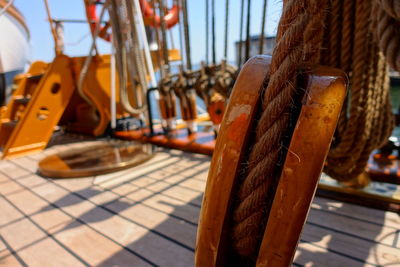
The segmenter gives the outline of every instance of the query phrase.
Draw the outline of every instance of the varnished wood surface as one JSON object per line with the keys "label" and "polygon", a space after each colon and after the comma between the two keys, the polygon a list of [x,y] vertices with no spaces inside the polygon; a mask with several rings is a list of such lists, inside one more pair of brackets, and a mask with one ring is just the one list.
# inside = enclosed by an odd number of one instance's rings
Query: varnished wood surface
{"label": "varnished wood surface", "polygon": [[[343,73],[335,69],[319,67],[311,68],[306,67],[302,76],[303,83],[297,86],[306,89],[302,102],[301,110],[294,131],[283,168],[282,174],[279,182],[258,256],[257,266],[288,266],[291,261],[315,191],[338,119],[346,91],[346,78]],[[270,57],[257,57],[248,61],[240,73],[233,90],[217,141],[211,165],[200,217],[196,250],[196,266],[224,266],[229,262],[230,254],[229,217],[231,213],[231,202],[234,197],[234,187],[240,162],[246,150],[246,145],[249,133],[253,127],[254,117],[257,110],[262,83],[268,71]]]}
{"label": "varnished wood surface", "polygon": [[150,143],[156,145],[170,148],[177,149],[189,152],[198,153],[208,155],[212,155],[214,150],[215,144],[215,136],[213,132],[199,132],[193,133],[189,136],[186,129],[180,129],[170,132],[168,136],[166,135],[160,134],[150,137],[145,134],[149,134],[149,130],[145,130],[131,131],[124,131],[116,132],[115,135],[120,138],[127,140],[137,140],[143,142]]}
{"label": "varnished wood surface", "polygon": [[239,167],[238,164],[243,156],[250,127],[254,119],[258,104],[260,91],[264,78],[268,72],[268,67],[270,63],[270,57],[262,56],[258,56],[251,59],[246,63],[241,71],[233,89],[227,109],[218,136],[208,178],[200,216],[196,247],[196,254],[195,261],[196,266],[216,266],[220,256],[225,253],[226,242],[229,242],[224,229],[227,223],[226,218],[229,211],[229,205],[237,171]]}
{"label": "varnished wood surface", "polygon": [[307,88],[303,98],[301,111],[297,121],[276,191],[257,261],[257,266],[289,266],[293,258],[308,211],[314,195],[338,120],[346,93],[347,80],[344,73],[335,69],[324,67],[315,67],[305,71],[310,74],[303,75],[304,82],[298,86]]}
{"label": "varnished wood surface", "polygon": [[[41,178],[36,172],[38,161],[47,155],[93,144],[96,142],[84,142],[79,138],[69,142],[82,142],[53,146],[38,154],[11,160],[0,161],[0,265],[5,266],[93,266],[160,266],[189,267],[194,265],[194,252],[198,217],[211,157],[160,148],[156,156],[142,166],[110,174],[76,179],[57,180]],[[399,214],[376,210],[316,197],[313,202],[294,260],[294,266],[354,267],[367,266],[396,266],[400,265]]]}
{"label": "varnished wood surface", "polygon": [[102,174],[109,173],[139,165],[147,161],[154,156],[152,144],[142,144],[137,142],[121,141],[111,141],[99,143],[94,145],[53,154],[48,156],[40,161],[38,165],[38,172],[42,175],[55,178],[72,178],[98,175]]}

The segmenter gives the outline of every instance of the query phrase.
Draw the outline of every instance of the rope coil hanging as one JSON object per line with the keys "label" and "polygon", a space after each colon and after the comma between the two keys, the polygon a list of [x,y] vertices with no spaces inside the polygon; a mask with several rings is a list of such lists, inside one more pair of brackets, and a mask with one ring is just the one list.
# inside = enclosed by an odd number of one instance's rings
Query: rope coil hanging
{"label": "rope coil hanging", "polygon": [[251,145],[248,159],[241,171],[243,175],[238,179],[237,194],[232,213],[232,242],[234,250],[246,262],[252,262],[256,256],[265,227],[278,178],[281,172],[281,161],[287,152],[283,140],[290,135],[290,114],[293,106],[299,67],[305,63],[323,64],[343,69],[349,75],[351,90],[341,116],[325,169],[327,174],[340,181],[351,181],[363,173],[371,152],[382,145],[387,139],[393,129],[393,122],[389,97],[388,71],[384,55],[390,57],[389,62],[394,68],[399,66],[400,38],[397,16],[400,12],[398,1],[382,0],[354,0],[324,1],[286,0],[278,27],[277,44],[274,50],[269,75],[265,80],[261,108],[261,114],[255,130],[255,143]]}
{"label": "rope coil hanging", "polygon": [[[388,61],[392,66],[394,57],[387,49],[394,47],[387,44],[399,42],[399,35],[393,36],[390,40],[384,38],[395,24],[388,22],[388,13],[378,6],[386,6],[381,2],[391,2],[382,0],[357,1],[341,0],[343,9],[331,9],[331,16],[342,17],[342,29],[341,50],[335,51],[327,48],[326,53],[329,58],[340,57],[340,62],[336,67],[342,68],[348,73],[350,80],[350,93],[340,119],[334,142],[327,159],[326,173],[339,181],[351,182],[353,186],[363,186],[369,181],[364,172],[369,156],[373,150],[382,146],[390,135],[393,128],[393,122],[389,97],[389,84],[388,71],[384,54],[388,56]],[[333,34],[334,27],[328,27],[325,36]],[[330,40],[326,40],[324,46],[327,47]],[[400,46],[396,46],[398,51]]]}
{"label": "rope coil hanging", "polygon": [[384,53],[387,58],[389,65],[396,70],[400,72],[400,1],[390,0],[376,0],[379,9],[378,14],[378,22],[377,31],[380,49]]}

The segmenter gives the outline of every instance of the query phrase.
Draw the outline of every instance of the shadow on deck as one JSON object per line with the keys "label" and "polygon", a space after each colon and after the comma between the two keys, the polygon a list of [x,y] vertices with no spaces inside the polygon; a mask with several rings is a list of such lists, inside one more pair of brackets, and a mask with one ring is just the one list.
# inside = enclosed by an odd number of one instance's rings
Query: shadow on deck
{"label": "shadow on deck", "polygon": [[[102,266],[193,266],[197,223],[209,162],[208,157],[161,149],[156,157],[142,166],[112,174],[80,179],[55,180],[42,178],[35,175],[35,167],[29,167],[28,158],[3,162],[0,169],[2,214],[0,213],[0,228],[1,232],[0,247],[0,264],[8,265],[10,257],[16,258],[21,265],[53,266],[57,264],[64,266],[77,266],[81,265]],[[371,209],[321,198],[315,198],[295,257],[294,266],[400,266],[400,220],[398,214]]]}

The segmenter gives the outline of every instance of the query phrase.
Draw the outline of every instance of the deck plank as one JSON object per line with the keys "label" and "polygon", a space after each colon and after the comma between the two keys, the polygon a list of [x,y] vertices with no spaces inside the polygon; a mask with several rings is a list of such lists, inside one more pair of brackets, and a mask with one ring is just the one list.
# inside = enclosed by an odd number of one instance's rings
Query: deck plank
{"label": "deck plank", "polygon": [[6,182],[1,184],[0,189],[0,194],[5,195],[5,196],[11,194],[18,192],[20,192],[23,188],[18,184],[11,180],[10,180]]}
{"label": "deck plank", "polygon": [[[200,209],[192,205],[185,205],[186,203],[177,199],[173,199],[163,195],[158,194],[142,202],[147,205],[157,210],[167,212],[165,213],[171,214],[180,218],[196,224],[198,223],[198,218]],[[179,209],[174,208],[179,206]]]}
{"label": "deck plank", "polygon": [[[49,238],[45,238],[45,239],[37,243],[33,246],[28,247],[19,251],[18,250],[18,254],[24,262],[29,263],[29,266],[36,267],[42,267],[65,266],[85,266],[85,264],[76,258],[67,251],[53,240]],[[51,258],[48,256],[51,255]]]}
{"label": "deck plank", "polygon": [[[132,220],[132,221],[144,226],[149,229],[157,229],[157,231],[164,235],[181,243],[194,250],[196,227],[183,221],[173,217],[169,217],[167,213],[164,213],[140,204],[131,203],[127,202],[132,206],[128,208],[119,213],[121,215]],[[118,207],[114,210],[118,211],[120,209]],[[106,207],[110,207],[111,204]]]}
{"label": "deck plank", "polygon": [[12,248],[15,251],[34,245],[37,242],[43,240],[48,236],[42,231],[29,220],[27,218],[17,221],[2,228],[0,232],[2,237]]}
{"label": "deck plank", "polygon": [[312,209],[308,217],[308,222],[325,227],[327,229],[335,231],[340,233],[344,233],[348,235],[355,235],[362,239],[370,241],[374,241],[391,246],[393,246],[396,237],[397,229],[389,228],[391,227],[381,226],[363,221],[360,221],[338,215],[337,214],[324,212],[320,210]]}
{"label": "deck plank", "polygon": [[[66,246],[72,250],[91,266],[104,264],[104,262],[108,262],[112,267],[111,263],[118,264],[121,266],[131,264],[135,266],[149,266],[147,263],[137,256],[124,249],[119,245],[112,241],[90,228],[76,221],[68,227],[68,231],[66,230],[58,232],[55,236],[57,238]],[[113,258],[115,254],[119,254],[119,260]]]}
{"label": "deck plank", "polygon": [[23,190],[10,195],[5,196],[16,207],[26,214],[32,214],[34,213],[39,212],[48,206],[47,202],[37,197],[35,194],[31,192],[26,190]]}
{"label": "deck plank", "polygon": [[302,266],[312,266],[335,267],[341,266],[356,267],[372,267],[373,265],[368,264],[346,257],[340,255],[336,253],[331,252],[325,248],[320,247],[310,243],[300,242],[294,258],[294,264]]}
{"label": "deck plank", "polygon": [[394,213],[360,206],[344,204],[344,203],[338,201],[321,198],[315,198],[311,208],[318,209],[322,209],[336,214],[340,214],[354,219],[363,220],[380,225],[384,225],[387,227],[391,227],[399,229],[400,223],[400,216]]}
{"label": "deck plank", "polygon": [[361,262],[365,261],[366,262],[373,265],[386,265],[395,263],[400,264],[400,260],[399,249],[373,242],[366,242],[356,237],[328,230],[311,224],[307,224],[302,234],[302,240],[313,244],[323,248],[331,250],[351,258],[359,260]]}
{"label": "deck plank", "polygon": [[20,212],[12,205],[7,201],[6,201],[4,197],[0,197],[0,205],[1,209],[0,216],[0,223],[1,227],[14,221],[20,219],[24,217],[22,213]]}

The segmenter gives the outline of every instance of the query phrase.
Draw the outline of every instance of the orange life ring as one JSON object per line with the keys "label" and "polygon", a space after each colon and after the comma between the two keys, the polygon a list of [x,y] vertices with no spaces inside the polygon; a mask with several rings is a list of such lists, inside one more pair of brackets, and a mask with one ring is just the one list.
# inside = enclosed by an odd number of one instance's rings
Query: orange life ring
{"label": "orange life ring", "polygon": [[[96,7],[96,3],[93,3],[93,1],[85,1],[86,15],[89,22],[90,29],[93,35],[95,33],[98,23],[100,23],[98,16],[97,18]],[[98,36],[103,39],[107,41],[111,41],[111,35],[112,34],[107,31],[110,25],[108,22],[104,26],[100,27],[100,30]]]}
{"label": "orange life ring", "polygon": [[[144,15],[146,25],[154,27],[160,27],[161,25],[161,20],[159,16],[155,14],[154,10],[146,0],[140,0],[140,3],[142,11],[143,17]],[[164,17],[165,24],[168,29],[172,27],[178,23],[179,19],[179,12],[180,8],[178,5],[174,4],[172,7]]]}

